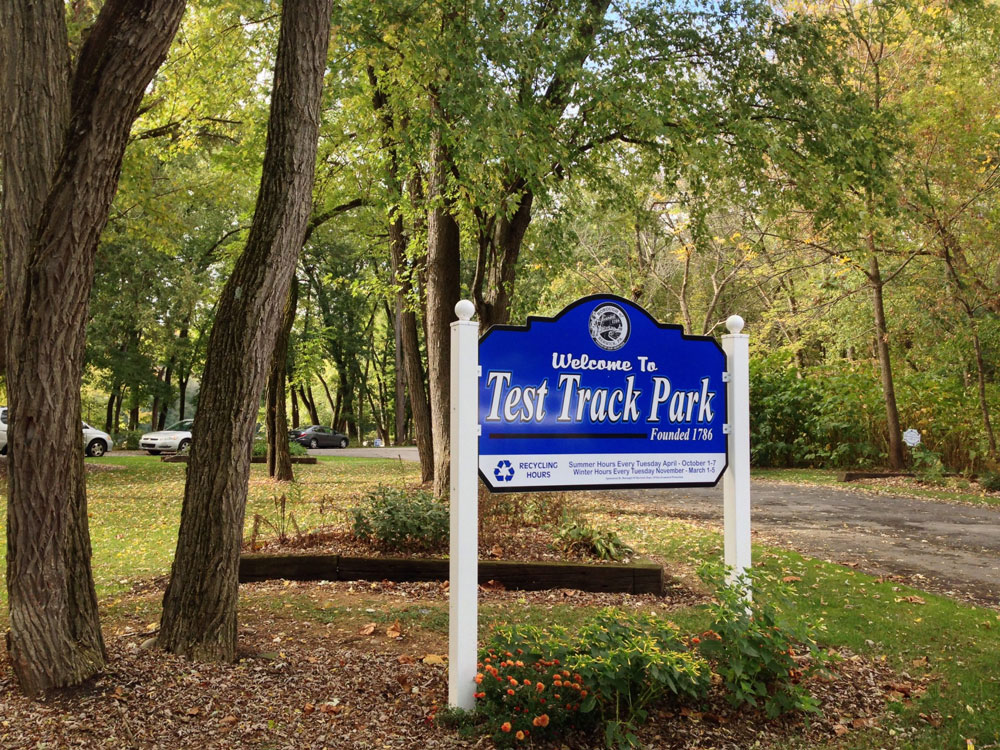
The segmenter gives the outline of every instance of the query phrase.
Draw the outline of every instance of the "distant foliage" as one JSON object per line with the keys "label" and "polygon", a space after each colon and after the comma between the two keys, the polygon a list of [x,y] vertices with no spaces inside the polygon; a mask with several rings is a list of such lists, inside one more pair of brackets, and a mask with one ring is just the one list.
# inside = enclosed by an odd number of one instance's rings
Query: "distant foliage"
{"label": "distant foliage", "polygon": [[449,517],[447,505],[435,499],[431,493],[424,491],[409,491],[404,489],[388,487],[380,487],[363,497],[361,505],[352,509],[352,531],[356,538],[372,543],[381,549],[394,552],[439,551],[447,545],[449,537]]}
{"label": "distant foliage", "polygon": [[[750,378],[752,463],[759,467],[861,468],[887,464],[887,427],[878,377],[869,364],[817,367],[801,372],[779,355],[767,358],[751,358]],[[987,445],[978,413],[968,405],[975,402],[975,394],[960,379],[948,380],[931,374],[906,372],[897,377],[897,394],[903,426],[920,430],[924,442],[915,450],[907,449],[907,457],[913,469],[927,476],[938,476],[946,471],[973,471],[988,464]]]}

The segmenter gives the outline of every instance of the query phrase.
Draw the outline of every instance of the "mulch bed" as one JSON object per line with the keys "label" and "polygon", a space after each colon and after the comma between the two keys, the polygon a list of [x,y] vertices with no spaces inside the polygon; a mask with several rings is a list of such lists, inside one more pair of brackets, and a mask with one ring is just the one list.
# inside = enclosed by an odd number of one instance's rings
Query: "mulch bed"
{"label": "mulch bed", "polygon": [[[447,702],[446,636],[426,630],[404,631],[393,639],[381,625],[373,633],[284,617],[270,608],[247,606],[241,611],[239,663],[235,664],[196,664],[142,645],[150,635],[144,620],[120,621],[108,639],[110,670],[81,688],[34,701],[22,697],[13,684],[6,654],[0,654],[0,747],[15,750],[26,748],[267,748],[352,750],[356,748],[492,748],[488,738],[461,739],[452,731],[435,726],[431,716]],[[704,704],[691,708],[666,707],[653,711],[639,738],[651,749],[717,748],[786,747],[792,739],[805,747],[835,736],[875,725],[888,699],[905,700],[921,686],[901,683],[883,666],[846,653],[832,667],[828,677],[811,681],[809,688],[823,703],[824,715],[805,720],[801,715],[769,721],[761,712],[732,709],[717,690]],[[602,604],[668,610],[698,602],[699,595],[680,591],[666,597],[550,592],[482,591],[482,600],[500,603]],[[446,588],[436,584],[335,584],[291,584],[299,594],[338,601],[359,593],[395,600],[438,602],[446,598]],[[251,584],[248,588],[261,597],[288,588],[289,584]],[[574,750],[602,747],[601,738],[570,738]]]}
{"label": "mulch bed", "polygon": [[[312,554],[328,554],[355,557],[395,557],[436,558],[447,552],[447,548],[432,551],[410,550],[385,550],[356,538],[346,526],[331,524],[303,534],[290,534],[284,541],[273,535],[265,537],[245,539],[242,551],[278,554],[293,554],[297,552]],[[606,563],[617,564],[616,561],[604,561],[576,552],[569,552],[556,547],[556,539],[549,529],[542,527],[522,527],[485,539],[481,536],[479,553],[481,559],[512,560],[546,562],[576,562],[598,564]]]}

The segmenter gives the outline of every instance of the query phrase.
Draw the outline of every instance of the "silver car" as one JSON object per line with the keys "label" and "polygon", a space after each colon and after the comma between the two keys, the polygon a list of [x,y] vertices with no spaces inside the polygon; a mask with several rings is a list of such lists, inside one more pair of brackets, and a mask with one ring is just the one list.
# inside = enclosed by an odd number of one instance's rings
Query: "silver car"
{"label": "silver car", "polygon": [[[104,432],[92,427],[85,422],[81,422],[83,443],[85,454],[92,457],[99,457],[110,451],[113,443],[111,436]],[[8,408],[3,405],[0,409],[0,454],[7,454],[8,450],[7,440],[8,422]]]}
{"label": "silver car", "polygon": [[145,450],[152,455],[158,455],[163,452],[175,452],[184,450],[191,444],[191,430],[193,423],[193,419],[187,419],[176,423],[161,431],[151,432],[142,436],[139,444],[141,449]]}

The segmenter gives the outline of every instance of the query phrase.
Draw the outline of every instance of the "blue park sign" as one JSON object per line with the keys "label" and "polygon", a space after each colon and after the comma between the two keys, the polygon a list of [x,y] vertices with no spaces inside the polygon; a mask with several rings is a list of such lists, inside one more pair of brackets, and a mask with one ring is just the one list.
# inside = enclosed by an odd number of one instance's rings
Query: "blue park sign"
{"label": "blue park sign", "polygon": [[630,488],[716,485],[727,465],[725,354],[712,337],[685,335],[680,326],[657,323],[643,308],[617,296],[597,295],[577,300],[553,318],[529,317],[527,326],[491,326],[479,340],[479,475],[493,491]]}

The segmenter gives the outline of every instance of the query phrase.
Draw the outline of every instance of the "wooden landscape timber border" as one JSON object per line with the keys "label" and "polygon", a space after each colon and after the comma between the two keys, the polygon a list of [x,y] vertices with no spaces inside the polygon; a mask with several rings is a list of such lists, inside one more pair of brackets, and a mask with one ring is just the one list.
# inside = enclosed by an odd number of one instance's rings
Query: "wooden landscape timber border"
{"label": "wooden landscape timber border", "polygon": [[[316,464],[318,459],[314,456],[292,456],[290,461],[294,464]],[[161,461],[166,462],[171,462],[186,463],[190,460],[188,455],[173,455],[161,457]],[[260,456],[255,456],[251,458],[251,463],[266,463],[266,457]]]}
{"label": "wooden landscape timber border", "polygon": [[[445,559],[421,558],[364,558],[333,555],[284,555],[255,553],[243,555],[240,562],[239,579],[241,583],[274,579],[346,581],[356,580],[406,582],[419,581],[443,581],[449,579],[449,561]],[[591,592],[619,592],[637,594],[660,594],[663,589],[663,568],[653,563],[601,564],[559,563],[479,560],[478,577],[480,585],[494,581],[511,590],[539,590],[565,588]]]}

